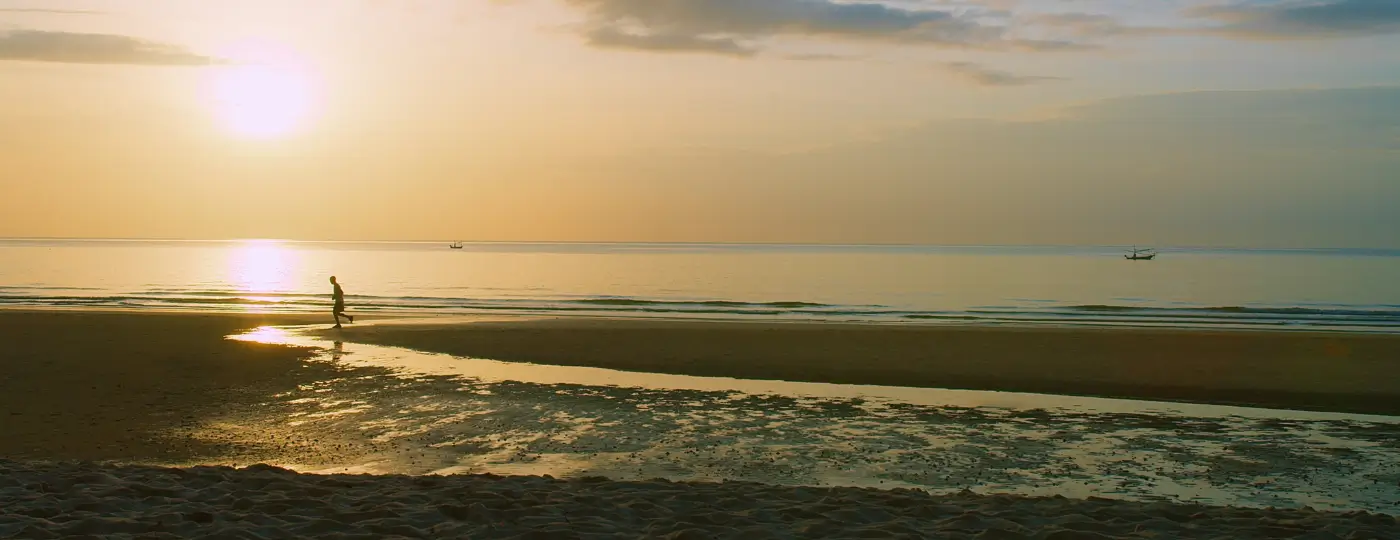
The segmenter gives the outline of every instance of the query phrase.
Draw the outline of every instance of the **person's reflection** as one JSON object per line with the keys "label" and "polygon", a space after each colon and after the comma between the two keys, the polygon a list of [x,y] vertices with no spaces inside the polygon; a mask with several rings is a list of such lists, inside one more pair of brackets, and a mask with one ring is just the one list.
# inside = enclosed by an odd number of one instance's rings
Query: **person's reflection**
{"label": "person's reflection", "polygon": [[343,347],[343,342],[339,341],[334,341],[332,349],[332,361],[340,361],[341,356],[345,354]]}

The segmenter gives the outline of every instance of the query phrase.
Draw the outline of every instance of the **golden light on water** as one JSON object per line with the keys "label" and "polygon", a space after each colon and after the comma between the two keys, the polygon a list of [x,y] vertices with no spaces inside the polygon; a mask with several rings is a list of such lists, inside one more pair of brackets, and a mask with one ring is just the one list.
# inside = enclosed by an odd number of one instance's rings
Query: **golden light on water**
{"label": "golden light on water", "polygon": [[277,300],[271,297],[259,297],[255,295],[289,291],[294,289],[300,263],[298,254],[277,241],[267,240],[250,240],[244,242],[233,250],[229,258],[227,267],[228,279],[239,291],[251,294],[250,299],[259,300]]}
{"label": "golden light on water", "polygon": [[234,340],[277,345],[287,344],[291,342],[291,336],[285,329],[268,326],[264,326],[255,329],[246,333],[229,337]]}

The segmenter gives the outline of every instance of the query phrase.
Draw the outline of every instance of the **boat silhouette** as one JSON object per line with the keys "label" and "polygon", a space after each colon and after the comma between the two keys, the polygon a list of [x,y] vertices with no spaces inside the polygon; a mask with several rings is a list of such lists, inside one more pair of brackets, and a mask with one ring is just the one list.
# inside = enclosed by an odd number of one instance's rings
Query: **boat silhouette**
{"label": "boat silhouette", "polygon": [[1124,258],[1128,260],[1142,260],[1149,261],[1154,259],[1158,254],[1151,248],[1139,249],[1135,247],[1129,250],[1129,253],[1124,255]]}

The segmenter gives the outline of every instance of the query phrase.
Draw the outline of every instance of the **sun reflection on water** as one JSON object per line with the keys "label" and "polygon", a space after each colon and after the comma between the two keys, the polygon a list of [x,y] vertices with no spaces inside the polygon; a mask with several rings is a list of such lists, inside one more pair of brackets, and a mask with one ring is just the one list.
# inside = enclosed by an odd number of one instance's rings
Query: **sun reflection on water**
{"label": "sun reflection on water", "polygon": [[273,345],[284,345],[292,343],[292,337],[285,329],[271,326],[264,326],[242,334],[231,336],[228,338],[234,340]]}
{"label": "sun reflection on water", "polygon": [[237,292],[245,294],[244,299],[256,302],[276,302],[280,300],[278,294],[292,292],[297,282],[296,278],[301,266],[300,257],[295,250],[289,248],[276,241],[255,240],[244,242],[232,251],[227,262],[227,280]]}

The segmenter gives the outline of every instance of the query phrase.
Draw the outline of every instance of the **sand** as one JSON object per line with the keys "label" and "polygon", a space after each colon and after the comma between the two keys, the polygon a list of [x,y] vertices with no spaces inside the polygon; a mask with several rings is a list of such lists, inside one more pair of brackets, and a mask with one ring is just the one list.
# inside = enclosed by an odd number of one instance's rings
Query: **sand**
{"label": "sand", "polygon": [[768,486],[744,483],[615,482],[599,478],[561,480],[544,477],[476,475],[440,476],[307,475],[264,465],[235,469],[224,467],[167,468],[0,462],[0,537],[51,538],[88,535],[151,538],[595,538],[750,539],[773,538],[903,538],[1089,540],[1117,538],[1247,538],[1372,539],[1400,537],[1400,529],[1392,516],[1359,512],[1341,514],[1309,510],[1262,510],[1156,503],[976,495],[932,496],[920,491]]}
{"label": "sand", "polygon": [[1329,333],[1142,329],[906,326],[800,323],[729,323],[650,320],[546,319],[450,324],[421,324],[350,327],[336,334],[346,341],[403,347],[468,357],[673,374],[816,382],[1006,391],[1258,406],[1262,407],[1400,415],[1400,336]]}
{"label": "sand", "polygon": [[34,312],[0,311],[0,434],[0,457],[24,459],[122,460],[160,462],[180,462],[230,455],[238,450],[180,436],[180,432],[200,424],[204,419],[227,411],[256,406],[275,394],[330,375],[334,367],[307,363],[311,351],[225,340],[225,335],[267,323],[292,324],[319,321],[324,317],[241,315],[152,314],[60,311]]}

